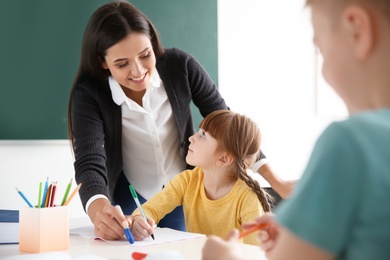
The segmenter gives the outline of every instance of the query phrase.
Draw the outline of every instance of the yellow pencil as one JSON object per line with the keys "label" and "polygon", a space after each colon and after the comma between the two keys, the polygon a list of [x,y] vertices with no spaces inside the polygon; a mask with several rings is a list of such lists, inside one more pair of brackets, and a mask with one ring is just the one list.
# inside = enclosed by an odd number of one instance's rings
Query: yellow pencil
{"label": "yellow pencil", "polygon": [[64,206],[68,205],[69,203],[73,198],[80,188],[82,184],[81,182],[72,192],[70,196],[68,198],[63,205]]}
{"label": "yellow pencil", "polygon": [[49,207],[49,203],[52,189],[52,184],[49,185],[46,195],[47,193],[46,197],[45,206],[43,207]]}

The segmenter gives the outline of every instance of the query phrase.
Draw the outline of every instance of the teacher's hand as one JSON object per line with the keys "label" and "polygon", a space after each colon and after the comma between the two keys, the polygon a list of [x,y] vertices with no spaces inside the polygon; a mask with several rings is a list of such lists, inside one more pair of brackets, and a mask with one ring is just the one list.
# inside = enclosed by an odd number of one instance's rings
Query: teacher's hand
{"label": "teacher's hand", "polygon": [[88,209],[88,214],[94,226],[94,232],[96,236],[104,239],[111,240],[116,240],[125,239],[124,234],[124,222],[127,222],[129,227],[131,227],[133,220],[132,216],[124,216],[124,215],[120,207],[116,207],[111,205],[109,201],[103,198],[99,198],[92,202]]}

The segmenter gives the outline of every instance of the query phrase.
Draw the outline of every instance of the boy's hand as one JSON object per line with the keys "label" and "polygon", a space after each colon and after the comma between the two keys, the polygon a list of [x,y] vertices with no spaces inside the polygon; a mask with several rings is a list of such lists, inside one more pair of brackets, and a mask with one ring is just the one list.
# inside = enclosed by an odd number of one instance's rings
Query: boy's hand
{"label": "boy's hand", "polygon": [[203,248],[202,253],[202,259],[205,260],[227,260],[242,259],[242,255],[241,248],[238,241],[239,234],[237,228],[236,230],[231,231],[228,236],[225,240],[219,237],[215,236],[210,236],[207,240]]}
{"label": "boy's hand", "polygon": [[141,215],[137,215],[133,217],[133,222],[131,227],[131,231],[136,241],[140,241],[151,236],[154,232],[155,221],[149,217],[147,222]]}
{"label": "boy's hand", "polygon": [[265,229],[261,230],[258,234],[258,238],[260,245],[261,249],[265,251],[266,255],[270,255],[269,254],[273,249],[275,245],[275,242],[279,234],[279,227],[276,222],[275,224],[274,215],[270,213],[268,213],[256,219],[255,222],[242,224],[243,230],[248,229],[256,225],[267,223],[268,225]]}

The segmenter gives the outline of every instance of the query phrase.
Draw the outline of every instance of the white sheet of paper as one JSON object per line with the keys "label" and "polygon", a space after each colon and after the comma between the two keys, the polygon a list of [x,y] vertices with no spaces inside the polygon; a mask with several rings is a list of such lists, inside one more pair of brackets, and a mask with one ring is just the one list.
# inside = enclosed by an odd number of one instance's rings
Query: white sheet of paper
{"label": "white sheet of paper", "polygon": [[[161,228],[157,227],[154,229],[154,233],[155,241],[151,237],[141,241],[135,241],[134,244],[128,245],[136,247],[145,246],[164,243],[170,243],[168,242],[183,240],[204,237],[206,236],[203,234],[193,233],[180,231],[168,228]],[[79,237],[92,239],[97,240],[101,240],[112,243],[130,243],[125,240],[106,240],[102,238],[97,237],[94,233],[93,226],[87,226],[85,227],[81,227],[70,230],[70,235],[74,237]]]}

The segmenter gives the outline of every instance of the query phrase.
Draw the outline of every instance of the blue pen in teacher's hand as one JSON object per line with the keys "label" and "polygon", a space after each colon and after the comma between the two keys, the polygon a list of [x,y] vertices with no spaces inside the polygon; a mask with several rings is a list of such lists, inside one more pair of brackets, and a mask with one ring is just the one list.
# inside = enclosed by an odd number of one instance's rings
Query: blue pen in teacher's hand
{"label": "blue pen in teacher's hand", "polygon": [[[135,190],[131,184],[130,183],[129,188],[133,198],[135,201],[144,219],[147,221],[147,218],[145,214],[138,198],[138,196]],[[154,236],[152,233],[151,236],[153,239],[154,241]]]}
{"label": "blue pen in teacher's hand", "polygon": [[132,244],[134,243],[134,239],[132,234],[128,226],[128,223],[126,222],[123,223],[127,223],[127,226],[124,227],[124,233],[126,237],[126,239],[130,242],[128,243]]}
{"label": "blue pen in teacher's hand", "polygon": [[25,196],[20,190],[19,191],[17,187],[16,189],[17,191],[20,195],[31,208],[35,208],[34,207]]}
{"label": "blue pen in teacher's hand", "polygon": [[[129,242],[131,244],[135,243],[134,242],[134,238],[131,232],[129,227],[129,223],[126,221],[125,220],[122,224],[122,226],[124,229],[124,233],[126,238]],[[121,205],[116,205],[116,206],[120,211],[120,212],[124,218],[123,210],[122,212],[122,210],[120,206]]]}

